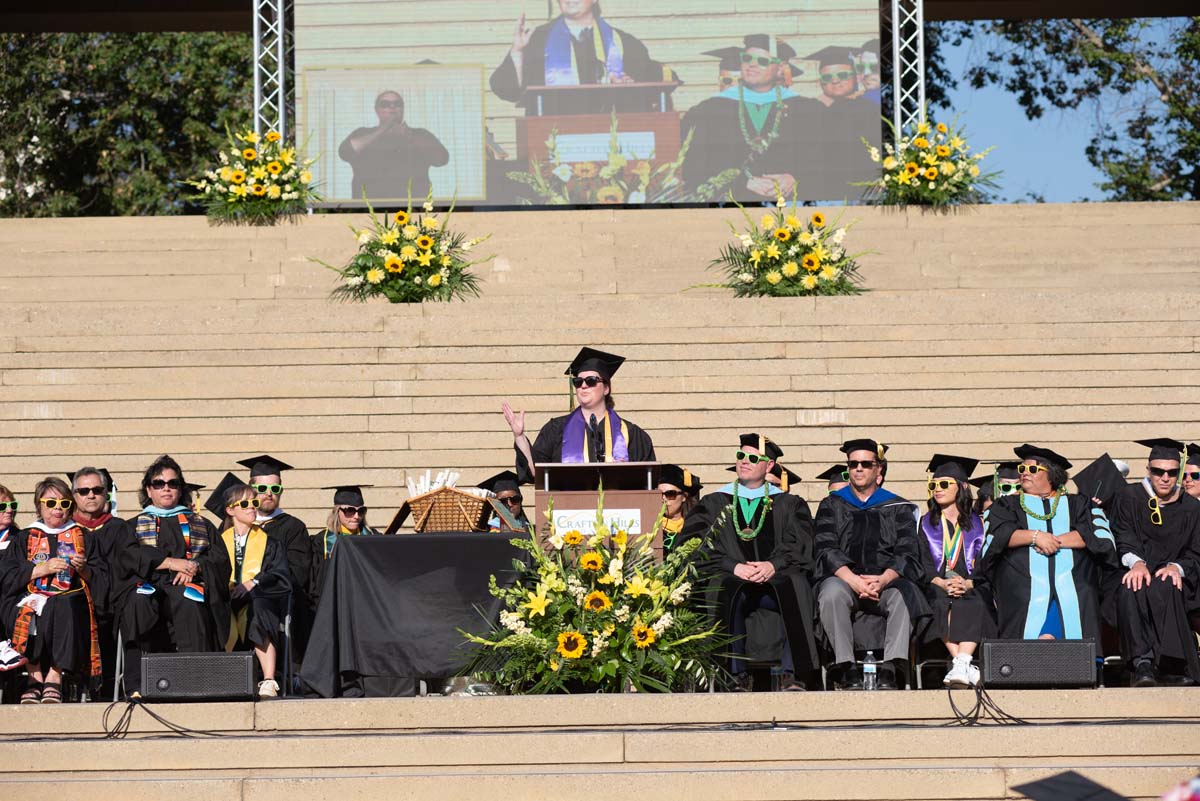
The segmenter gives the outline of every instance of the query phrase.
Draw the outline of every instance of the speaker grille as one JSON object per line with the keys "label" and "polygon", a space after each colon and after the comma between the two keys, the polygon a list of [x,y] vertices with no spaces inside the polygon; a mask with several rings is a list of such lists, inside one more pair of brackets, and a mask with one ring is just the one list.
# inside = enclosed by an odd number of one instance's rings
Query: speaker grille
{"label": "speaker grille", "polygon": [[255,698],[253,655],[248,652],[232,653],[152,654],[142,655],[142,697],[153,701],[220,700],[236,700]]}
{"label": "speaker grille", "polygon": [[1094,686],[1096,679],[1096,647],[1093,639],[1081,640],[984,640],[982,647],[985,685],[989,687],[1071,687]]}

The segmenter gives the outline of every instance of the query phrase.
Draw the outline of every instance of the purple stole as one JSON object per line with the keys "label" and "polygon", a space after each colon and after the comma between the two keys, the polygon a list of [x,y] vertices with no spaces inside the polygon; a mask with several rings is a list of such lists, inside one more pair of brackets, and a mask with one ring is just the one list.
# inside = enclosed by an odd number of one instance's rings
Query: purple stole
{"label": "purple stole", "polygon": [[[587,461],[586,454],[588,431],[581,407],[578,407],[569,415],[563,430],[561,448],[561,463],[583,463]],[[620,418],[613,409],[608,409],[607,414],[609,440],[612,444],[612,455],[614,462],[629,462],[628,446],[621,431],[622,426]]]}
{"label": "purple stole", "polygon": [[[969,527],[962,531],[962,555],[954,567],[960,575],[969,576],[973,571],[981,551],[984,539],[984,528],[980,516],[971,514]],[[945,563],[945,555],[943,551],[943,534],[940,521],[935,524],[927,512],[921,519],[921,529],[927,540],[928,546],[940,573]],[[965,560],[965,569],[960,569]]]}

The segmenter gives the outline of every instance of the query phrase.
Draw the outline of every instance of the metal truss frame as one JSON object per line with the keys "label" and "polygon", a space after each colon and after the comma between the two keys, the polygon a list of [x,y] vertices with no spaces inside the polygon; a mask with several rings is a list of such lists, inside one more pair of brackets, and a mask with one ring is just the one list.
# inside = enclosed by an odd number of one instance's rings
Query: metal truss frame
{"label": "metal truss frame", "polygon": [[289,79],[293,75],[294,55],[292,28],[293,0],[251,0],[253,7],[253,91],[254,131],[261,135],[266,131],[273,130],[286,137],[294,116],[294,90]]}

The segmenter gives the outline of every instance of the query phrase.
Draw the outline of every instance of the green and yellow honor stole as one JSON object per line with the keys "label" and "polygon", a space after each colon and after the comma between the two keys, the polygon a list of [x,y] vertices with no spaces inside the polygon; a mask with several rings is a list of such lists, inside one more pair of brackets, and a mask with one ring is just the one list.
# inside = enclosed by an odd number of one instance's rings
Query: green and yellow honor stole
{"label": "green and yellow honor stole", "polygon": [[[745,97],[745,90],[743,85],[739,83],[739,124],[742,137],[754,153],[761,154],[767,150],[778,137],[785,107],[783,101],[781,88],[777,85],[774,90],[775,98],[774,102],[760,104],[748,102]],[[769,130],[762,132],[772,109],[776,111],[773,122]],[[752,135],[749,130],[748,123],[755,130]]]}
{"label": "green and yellow honor stole", "polygon": [[[230,580],[230,587],[256,577],[261,571],[264,558],[267,536],[261,528],[254,526],[248,531],[245,539],[239,546],[234,528],[230,527],[221,535],[228,552],[233,554],[234,568]],[[225,645],[225,651],[232,651],[239,640],[246,640],[248,629],[250,604],[248,603],[235,613],[231,613],[231,623],[229,635]]]}
{"label": "green and yellow honor stole", "polygon": [[682,517],[677,520],[664,519],[661,525],[663,536],[662,542],[664,549],[669,550],[673,548],[676,537],[682,532],[684,521]]}
{"label": "green and yellow honor stole", "polygon": [[[762,498],[743,498],[739,496],[740,482],[735,480],[733,484],[734,493],[733,514],[735,529],[739,538],[743,541],[753,541],[761,531],[772,505],[770,494],[766,484],[764,482],[764,492]],[[763,504],[762,513],[756,526],[751,527],[751,523],[758,509],[760,500]],[[739,511],[741,512],[742,523],[738,523]]]}
{"label": "green and yellow honor stole", "polygon": [[942,533],[943,555],[943,565],[946,571],[951,571],[956,566],[963,547],[963,531],[959,524],[955,522],[952,531],[944,516],[940,518]]}
{"label": "green and yellow honor stole", "polygon": [[1060,487],[1055,493],[1055,497],[1049,513],[1047,514],[1041,514],[1030,509],[1026,504],[1026,493],[1022,490],[1018,493],[1021,507],[1028,517],[1044,522],[1051,520],[1055,517],[1060,501],[1066,495],[1065,488]]}

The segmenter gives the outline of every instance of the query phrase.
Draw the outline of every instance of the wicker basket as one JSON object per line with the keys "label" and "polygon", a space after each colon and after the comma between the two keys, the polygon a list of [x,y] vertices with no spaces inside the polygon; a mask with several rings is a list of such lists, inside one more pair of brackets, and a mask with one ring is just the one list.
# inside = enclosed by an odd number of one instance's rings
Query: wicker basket
{"label": "wicker basket", "polygon": [[455,488],[443,487],[428,493],[410,498],[408,503],[411,508],[414,532],[421,533],[451,532],[462,531],[486,531],[486,520],[485,509],[489,506],[484,498]]}

